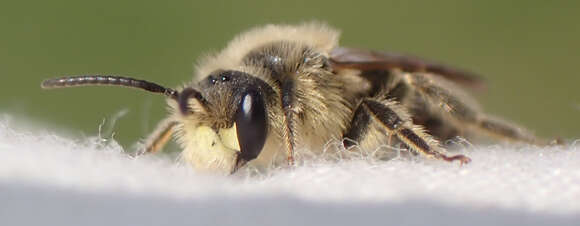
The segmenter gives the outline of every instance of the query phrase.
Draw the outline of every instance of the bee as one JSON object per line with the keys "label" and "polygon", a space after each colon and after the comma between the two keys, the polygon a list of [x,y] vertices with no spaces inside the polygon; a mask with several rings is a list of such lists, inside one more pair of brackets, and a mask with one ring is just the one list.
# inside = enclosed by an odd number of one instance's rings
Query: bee
{"label": "bee", "polygon": [[411,56],[337,46],[340,32],[323,23],[311,22],[297,25],[269,25],[252,29],[237,36],[220,52],[206,56],[197,64],[194,80],[176,89],[167,88],[152,82],[119,76],[97,75],[72,76],[46,80],[40,86],[45,89],[76,86],[99,85],[126,86],[166,95],[170,115],[160,122],[155,131],[146,139],[141,154],[158,152],[173,136],[182,148],[181,158],[196,169],[229,173],[233,173],[250,162],[264,163],[272,160],[276,154],[283,154],[287,163],[293,166],[297,150],[306,149],[320,152],[327,141],[339,138],[346,149],[356,146],[369,151],[385,144],[397,144],[421,155],[450,162],[469,163],[472,159],[462,154],[450,155],[440,142],[457,136],[470,137],[490,136],[509,141],[536,144],[542,142],[519,127],[491,117],[481,111],[464,89],[481,89],[485,85],[480,77],[469,72]]}

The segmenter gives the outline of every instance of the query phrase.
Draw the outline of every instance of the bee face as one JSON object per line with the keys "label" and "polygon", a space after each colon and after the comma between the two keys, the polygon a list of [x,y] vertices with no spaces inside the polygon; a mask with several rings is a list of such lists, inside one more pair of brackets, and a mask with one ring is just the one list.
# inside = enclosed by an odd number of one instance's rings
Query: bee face
{"label": "bee face", "polygon": [[198,82],[196,89],[187,86],[180,94],[177,101],[183,124],[183,137],[189,138],[181,140],[185,151],[181,155],[195,167],[200,169],[217,170],[229,173],[234,171],[259,155],[264,145],[268,132],[268,118],[266,98],[272,96],[273,92],[266,83],[252,75],[240,71],[226,70],[220,70],[209,75],[204,79]]}

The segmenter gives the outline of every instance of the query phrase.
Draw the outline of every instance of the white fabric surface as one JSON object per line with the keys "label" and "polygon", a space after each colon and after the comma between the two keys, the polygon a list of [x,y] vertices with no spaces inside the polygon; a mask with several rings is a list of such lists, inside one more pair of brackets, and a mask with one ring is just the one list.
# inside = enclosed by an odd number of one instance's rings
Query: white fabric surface
{"label": "white fabric surface", "polygon": [[274,225],[427,225],[580,225],[580,141],[558,147],[543,148],[527,146],[478,146],[466,148],[463,152],[474,160],[466,166],[421,158],[405,158],[388,161],[375,161],[369,158],[337,161],[326,158],[317,158],[305,161],[293,169],[275,169],[256,175],[247,170],[233,176],[200,174],[165,157],[153,156],[129,158],[115,142],[103,143],[96,139],[74,140],[43,132],[14,128],[0,121],[0,225]]}

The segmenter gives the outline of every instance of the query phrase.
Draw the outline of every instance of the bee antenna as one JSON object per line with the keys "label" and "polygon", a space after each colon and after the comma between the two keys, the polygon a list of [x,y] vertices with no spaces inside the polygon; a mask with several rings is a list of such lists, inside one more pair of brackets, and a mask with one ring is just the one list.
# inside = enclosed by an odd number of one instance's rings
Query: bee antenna
{"label": "bee antenna", "polygon": [[204,107],[208,105],[207,101],[198,90],[197,90],[193,88],[189,87],[182,90],[180,94],[178,94],[178,98],[176,99],[178,103],[180,111],[183,115],[187,115],[192,113],[192,112],[188,105],[189,105],[189,98],[193,98],[197,99],[200,103]]}
{"label": "bee antenna", "polygon": [[82,86],[98,86],[102,85],[117,86],[122,86],[140,89],[155,93],[160,93],[172,99],[177,100],[178,95],[178,91],[168,88],[164,87],[155,83],[143,80],[119,76],[101,75],[82,75],[78,76],[73,76],[50,79],[43,81],[41,85],[42,89],[48,89],[69,87]]}

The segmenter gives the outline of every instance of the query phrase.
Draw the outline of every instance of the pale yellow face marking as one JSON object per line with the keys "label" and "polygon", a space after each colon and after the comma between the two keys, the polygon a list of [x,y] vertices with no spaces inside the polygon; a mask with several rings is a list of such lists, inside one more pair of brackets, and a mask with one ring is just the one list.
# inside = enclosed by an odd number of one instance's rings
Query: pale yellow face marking
{"label": "pale yellow face marking", "polygon": [[236,158],[240,151],[237,135],[236,125],[234,124],[231,128],[221,129],[217,133],[209,127],[205,126],[200,126],[194,129],[193,133],[187,135],[192,136],[184,151],[182,153],[182,159],[184,160],[198,170],[207,171],[220,171],[226,174],[231,173],[236,163]]}
{"label": "pale yellow face marking", "polygon": [[234,123],[233,127],[219,130],[218,134],[221,139],[222,142],[225,147],[239,151],[241,149],[239,145],[237,134],[237,127],[235,123]]}

